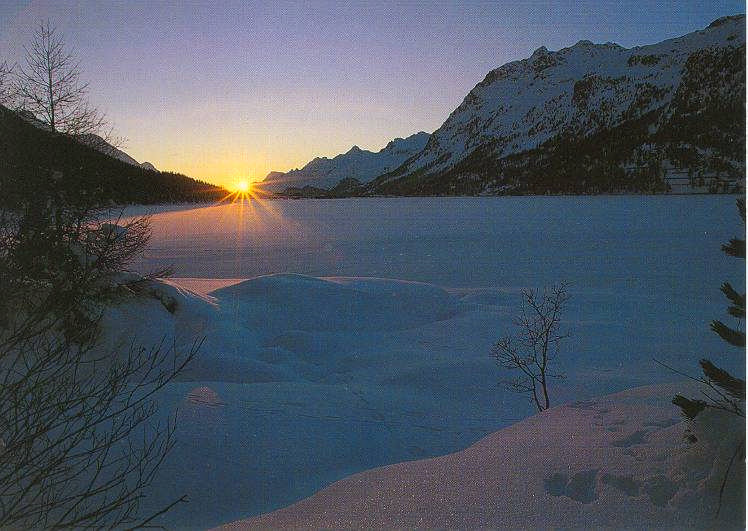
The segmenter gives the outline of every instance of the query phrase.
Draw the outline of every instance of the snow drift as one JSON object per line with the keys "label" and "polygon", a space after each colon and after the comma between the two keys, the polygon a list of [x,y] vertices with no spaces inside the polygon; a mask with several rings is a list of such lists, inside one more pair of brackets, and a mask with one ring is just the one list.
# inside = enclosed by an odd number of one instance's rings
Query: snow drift
{"label": "snow drift", "polygon": [[[703,528],[742,529],[745,518],[745,463],[737,460],[727,475],[729,459],[744,433],[745,425],[737,416],[714,410],[693,426],[699,440],[692,445],[683,441],[685,424],[668,400],[690,384],[645,387],[553,408],[486,437],[466,450],[433,459],[392,465],[351,476],[294,505],[269,514],[226,525],[221,529],[333,528],[338,529],[369,528],[539,529],[562,528]],[[720,486],[727,477],[719,514]]]}

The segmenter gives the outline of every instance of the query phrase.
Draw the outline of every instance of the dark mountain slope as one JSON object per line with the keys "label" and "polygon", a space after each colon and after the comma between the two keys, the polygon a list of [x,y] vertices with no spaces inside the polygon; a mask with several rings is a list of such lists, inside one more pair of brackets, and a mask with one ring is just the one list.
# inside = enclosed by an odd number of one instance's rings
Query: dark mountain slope
{"label": "dark mountain slope", "polygon": [[106,155],[67,136],[36,127],[5,107],[0,106],[0,201],[7,205],[12,205],[17,193],[44,185],[45,180],[52,178],[71,196],[77,194],[97,204],[112,204],[210,201],[220,199],[226,193],[222,188],[175,173],[155,171],[132,165]]}

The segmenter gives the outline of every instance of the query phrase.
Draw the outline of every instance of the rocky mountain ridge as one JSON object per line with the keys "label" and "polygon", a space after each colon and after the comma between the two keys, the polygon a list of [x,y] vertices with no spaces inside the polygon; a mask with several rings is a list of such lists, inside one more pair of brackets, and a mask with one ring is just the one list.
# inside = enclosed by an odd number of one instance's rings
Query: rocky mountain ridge
{"label": "rocky mountain ridge", "polygon": [[511,62],[491,71],[469,94],[432,135],[423,150],[393,171],[380,176],[359,191],[366,195],[391,195],[551,193],[665,192],[684,186],[703,191],[727,191],[745,186],[745,16],[741,15],[717,19],[705,29],[656,44],[627,49],[613,43],[599,44],[583,41],[553,53],[542,46],[527,59]]}
{"label": "rocky mountain ridge", "polygon": [[[152,163],[147,162],[140,163],[124,151],[116,147],[100,136],[93,133],[87,133],[79,135],[70,135],[77,141],[104,154],[133,166],[140,167],[147,170],[158,171]],[[55,132],[50,126],[36,117],[30,111],[21,109],[16,111],[16,115],[28,123],[38,128],[48,132]]]}
{"label": "rocky mountain ridge", "polygon": [[153,164],[147,161],[140,163],[124,151],[116,147],[100,136],[95,134],[86,134],[76,137],[80,142],[101,152],[109,156],[117,159],[128,164],[152,171],[158,171]]}

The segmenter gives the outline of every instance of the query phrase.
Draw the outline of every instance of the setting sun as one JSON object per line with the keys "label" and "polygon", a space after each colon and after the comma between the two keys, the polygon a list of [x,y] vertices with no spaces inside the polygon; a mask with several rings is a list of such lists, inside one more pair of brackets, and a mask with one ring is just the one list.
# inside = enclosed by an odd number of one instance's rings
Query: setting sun
{"label": "setting sun", "polygon": [[251,183],[249,181],[245,180],[241,180],[236,183],[234,188],[236,192],[241,192],[245,193],[250,191],[251,187]]}
{"label": "setting sun", "polygon": [[228,193],[218,201],[219,203],[228,201],[233,203],[238,202],[244,203],[245,202],[259,201],[263,198],[268,196],[268,194],[262,190],[261,186],[248,179],[240,179],[235,181],[227,190]]}

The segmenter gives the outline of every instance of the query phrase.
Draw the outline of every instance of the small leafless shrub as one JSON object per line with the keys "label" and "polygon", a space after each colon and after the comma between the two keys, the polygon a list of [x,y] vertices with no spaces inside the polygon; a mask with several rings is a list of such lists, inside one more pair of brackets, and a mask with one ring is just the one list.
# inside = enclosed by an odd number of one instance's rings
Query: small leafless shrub
{"label": "small leafless shrub", "polygon": [[502,381],[508,388],[516,392],[529,394],[532,402],[539,412],[550,407],[548,384],[550,378],[562,378],[564,375],[553,370],[553,361],[559,353],[561,341],[570,335],[560,332],[561,315],[569,298],[565,284],[558,284],[540,293],[536,290],[528,289],[522,291],[522,304],[520,314],[514,322],[518,334],[503,336],[494,346],[491,351],[492,356],[502,368],[514,372],[516,376]]}

